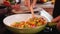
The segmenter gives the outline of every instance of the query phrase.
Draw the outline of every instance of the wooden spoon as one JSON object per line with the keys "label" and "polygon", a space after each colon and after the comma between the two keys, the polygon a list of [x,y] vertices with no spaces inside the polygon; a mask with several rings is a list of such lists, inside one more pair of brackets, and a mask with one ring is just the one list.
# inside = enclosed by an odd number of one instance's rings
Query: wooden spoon
{"label": "wooden spoon", "polygon": [[33,7],[34,6],[30,6],[30,10],[32,15],[32,18],[35,18]]}

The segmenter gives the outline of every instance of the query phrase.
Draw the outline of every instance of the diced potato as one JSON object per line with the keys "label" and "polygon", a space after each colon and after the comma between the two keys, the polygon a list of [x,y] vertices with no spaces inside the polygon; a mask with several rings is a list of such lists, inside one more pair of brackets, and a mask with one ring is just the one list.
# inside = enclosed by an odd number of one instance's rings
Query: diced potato
{"label": "diced potato", "polygon": [[39,18],[37,17],[33,18],[31,18],[26,21],[16,22],[13,23],[12,26],[15,27],[22,29],[25,28],[34,28],[45,24],[46,22],[46,20],[45,20],[40,17]]}

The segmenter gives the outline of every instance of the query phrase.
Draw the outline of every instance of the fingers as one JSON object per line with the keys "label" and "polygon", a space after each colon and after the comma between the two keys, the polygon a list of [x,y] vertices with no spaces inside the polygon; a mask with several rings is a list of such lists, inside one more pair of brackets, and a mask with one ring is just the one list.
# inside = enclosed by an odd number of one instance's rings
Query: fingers
{"label": "fingers", "polygon": [[26,7],[30,6],[30,0],[25,0],[24,3],[25,1],[25,6],[28,6]]}
{"label": "fingers", "polygon": [[54,22],[60,21],[60,16],[59,16],[55,18],[51,21]]}
{"label": "fingers", "polygon": [[33,0],[33,3],[31,5],[34,7],[37,1],[38,0]]}

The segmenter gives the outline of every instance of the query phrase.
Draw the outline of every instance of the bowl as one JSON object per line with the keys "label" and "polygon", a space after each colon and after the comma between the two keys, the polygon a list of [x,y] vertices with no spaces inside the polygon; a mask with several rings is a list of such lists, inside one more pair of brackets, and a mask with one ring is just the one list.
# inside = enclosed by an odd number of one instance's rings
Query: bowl
{"label": "bowl", "polygon": [[[4,18],[3,23],[6,25],[7,29],[8,29],[16,33],[37,33],[43,30],[45,27],[47,23],[47,19],[46,21],[46,24],[40,26],[35,28],[32,28],[22,29],[11,27],[11,24],[14,22],[26,21],[28,18],[32,18],[32,15],[30,14],[13,14],[15,15],[6,16],[8,17]],[[43,16],[37,15],[34,16],[38,17],[42,17]],[[45,19],[44,16],[43,18]]]}

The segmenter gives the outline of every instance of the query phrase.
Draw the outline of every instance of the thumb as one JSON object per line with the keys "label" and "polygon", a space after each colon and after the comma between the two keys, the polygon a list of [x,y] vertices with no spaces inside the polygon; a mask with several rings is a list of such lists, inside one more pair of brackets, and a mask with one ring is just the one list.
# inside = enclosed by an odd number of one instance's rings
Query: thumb
{"label": "thumb", "polygon": [[55,22],[60,21],[60,16],[56,17],[57,18],[52,19],[52,22]]}

